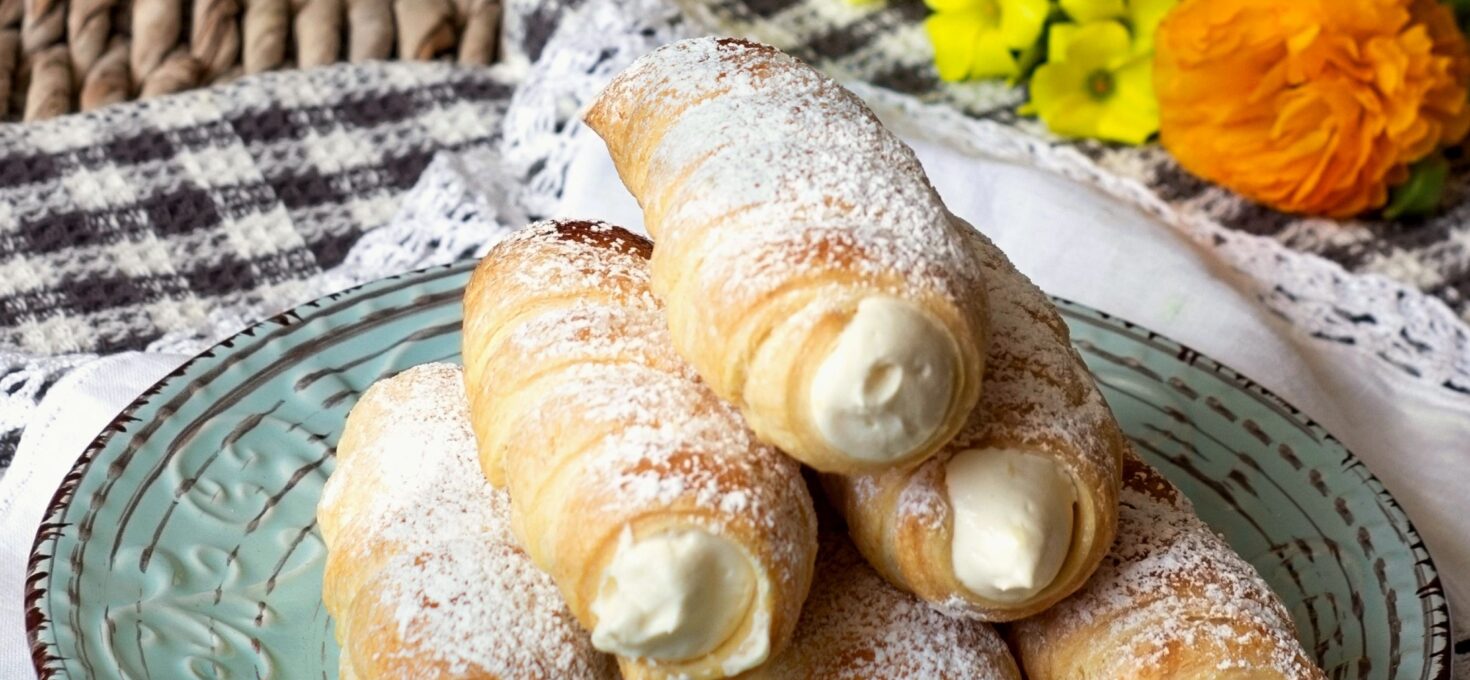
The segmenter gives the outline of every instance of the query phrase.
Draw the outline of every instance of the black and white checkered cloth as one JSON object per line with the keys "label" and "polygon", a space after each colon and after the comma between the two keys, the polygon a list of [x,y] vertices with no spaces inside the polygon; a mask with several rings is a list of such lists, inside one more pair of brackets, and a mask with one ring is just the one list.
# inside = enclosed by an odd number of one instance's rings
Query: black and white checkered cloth
{"label": "black and white checkered cloth", "polygon": [[398,193],[411,186],[436,151],[485,143],[498,133],[498,116],[512,88],[488,72],[437,64],[377,64],[270,75],[202,91],[37,124],[0,127],[0,342],[32,353],[103,352],[140,348],[168,331],[204,325],[211,309],[290,298],[294,283],[337,264],[363,230],[385,222],[395,209]]}
{"label": "black and white checkered cloth", "polygon": [[[383,63],[264,75],[218,87],[36,124],[0,126],[0,350],[27,354],[100,353],[142,348],[166,333],[206,327],[214,310],[248,308],[271,309],[301,301],[305,281],[338,263],[362,232],[388,221],[401,193],[412,185],[437,151],[493,142],[513,86],[494,71],[433,63]],[[29,389],[36,400],[46,391],[11,366],[12,376],[0,369],[0,390]],[[0,469],[7,465],[19,440],[19,429],[0,431]]]}

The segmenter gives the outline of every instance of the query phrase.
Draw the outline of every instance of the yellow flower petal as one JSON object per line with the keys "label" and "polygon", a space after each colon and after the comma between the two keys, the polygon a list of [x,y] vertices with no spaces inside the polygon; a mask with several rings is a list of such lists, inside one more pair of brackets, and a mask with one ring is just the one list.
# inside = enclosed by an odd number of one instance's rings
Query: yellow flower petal
{"label": "yellow flower petal", "polygon": [[1052,61],[1039,67],[1032,77],[1030,91],[1031,101],[1024,111],[1036,113],[1053,133],[1067,137],[1091,137],[1136,144],[1145,141],[1157,130],[1159,114],[1153,95],[1151,60],[1133,55],[1127,30],[1119,22],[1107,21],[1081,25],[1054,25],[1052,39],[1058,47],[1052,55]]}
{"label": "yellow flower petal", "polygon": [[1098,123],[1106,113],[1106,107],[1085,94],[1079,94],[1070,96],[1048,111],[1043,112],[1041,117],[1051,131],[1060,136],[1073,138],[1098,136],[1097,129]]}
{"label": "yellow flower petal", "polygon": [[1086,85],[1087,71],[1067,62],[1051,62],[1038,67],[1032,76],[1029,88],[1031,107],[1044,118],[1063,101],[1078,93],[1086,94]]}
{"label": "yellow flower petal", "polygon": [[1065,12],[1076,22],[1082,23],[1110,19],[1116,19],[1125,17],[1125,9],[1123,0],[1061,0],[1060,4]]}
{"label": "yellow flower petal", "polygon": [[1091,69],[1106,68],[1131,55],[1131,42],[1129,33],[1123,25],[1115,21],[1105,21],[1086,24],[1078,28],[1071,38],[1065,57],[1066,61],[1078,64]]}
{"label": "yellow flower petal", "polygon": [[1144,107],[1157,111],[1157,104],[1153,86],[1153,69],[1151,61],[1145,58],[1138,58],[1123,67],[1113,72],[1115,89],[1113,96],[1133,108]]}
{"label": "yellow flower petal", "polygon": [[1141,144],[1157,131],[1159,124],[1159,112],[1152,85],[1152,63],[1144,59],[1138,59],[1127,66],[1114,72],[1115,91],[1105,105],[1105,112],[1098,122],[1097,137],[1132,144]]}
{"label": "yellow flower petal", "polygon": [[1129,0],[1128,15],[1133,30],[1134,46],[1135,53],[1142,54],[1153,50],[1154,42],[1154,36],[1161,21],[1176,4],[1178,0]]}
{"label": "yellow flower petal", "polygon": [[924,25],[934,47],[936,67],[941,78],[946,81],[955,82],[964,80],[969,73],[973,55],[979,36],[986,27],[985,17],[979,12],[973,11],[957,12],[940,12],[932,15],[925,20]]}
{"label": "yellow flower petal", "polygon": [[1102,139],[1136,145],[1144,142],[1157,130],[1158,122],[1157,114],[1151,115],[1146,112],[1120,106],[1106,106],[1098,118],[1092,136]]}
{"label": "yellow flower petal", "polygon": [[1023,50],[1035,44],[1039,39],[1050,8],[1048,0],[1000,0],[1000,31],[1004,36],[1008,47],[1017,50]]}
{"label": "yellow flower petal", "polygon": [[997,0],[925,0],[925,4],[931,9],[937,12],[959,12],[975,10],[982,11],[996,7]]}
{"label": "yellow flower petal", "polygon": [[1015,56],[1006,42],[1002,33],[997,30],[981,32],[973,48],[969,70],[969,77],[976,78],[1008,77],[1017,74],[1019,66]]}
{"label": "yellow flower petal", "polygon": [[1078,24],[1067,22],[1053,24],[1048,30],[1048,52],[1052,60],[1059,61],[1066,58],[1067,51],[1079,28]]}

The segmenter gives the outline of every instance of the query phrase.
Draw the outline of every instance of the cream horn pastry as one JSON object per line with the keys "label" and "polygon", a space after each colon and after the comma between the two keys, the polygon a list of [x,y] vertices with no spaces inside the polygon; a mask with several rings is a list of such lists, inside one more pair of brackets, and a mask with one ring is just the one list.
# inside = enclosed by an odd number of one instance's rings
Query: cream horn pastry
{"label": "cream horn pastry", "polygon": [[350,413],[337,449],[336,466],[325,487],[316,515],[328,549],[322,594],[341,648],[341,678],[376,679],[532,679],[610,680],[619,676],[613,658],[596,651],[565,605],[550,578],[535,568],[510,535],[508,495],[492,488],[479,476],[460,368],[444,364],[419,366],[371,386]]}
{"label": "cream horn pastry", "polygon": [[[444,578],[467,597],[449,600],[464,620],[481,622],[472,636],[431,638],[433,652],[447,659],[462,659],[490,650],[542,660],[496,673],[489,665],[465,666],[461,675],[434,675],[437,666],[421,665],[425,673],[405,677],[591,678],[618,677],[611,658],[591,650],[589,637],[577,628],[554,586],[509,539],[510,503],[505,492],[491,487],[475,472],[475,452],[459,368],[433,363],[412,369],[372,386],[350,418],[319,515],[325,535],[331,534],[328,579],[334,599],[347,586],[375,611],[401,607],[404,618],[436,616],[443,600],[419,600],[429,589],[401,587],[402,578],[344,577],[348,566],[372,562],[374,574],[399,554],[406,541],[418,546],[456,546],[468,530],[481,532],[496,549],[488,553],[466,546],[465,559],[441,562],[453,568],[436,569],[434,560],[423,560],[423,580]],[[741,677],[820,680],[907,678],[1008,680],[1019,677],[1013,657],[990,625],[948,618],[886,584],[863,560],[843,534],[827,533],[822,538],[816,578],[791,644],[770,663]],[[364,646],[345,644],[340,677],[385,677],[376,667],[357,675],[349,657]],[[399,658],[404,647],[398,642],[383,648],[382,659]],[[374,547],[387,546],[395,555],[376,562]],[[649,669],[633,666],[627,678],[639,677]],[[422,648],[403,660],[425,661]],[[337,631],[343,634],[351,621],[339,617]],[[381,634],[369,632],[368,639],[384,639]],[[548,621],[560,626],[551,635]]]}
{"label": "cream horn pastry", "polygon": [[605,140],[620,176],[644,211],[645,225],[655,239],[652,291],[664,301],[673,343],[717,394],[737,405],[757,435],[819,471],[853,473],[912,467],[938,451],[960,429],[979,398],[987,340],[983,274],[965,242],[964,227],[949,215],[911,150],[887,130],[857,97],[810,67],[773,48],[741,40],[705,38],[674,43],[646,55],[613,80],[586,113],[586,122]]}
{"label": "cream horn pastry", "polygon": [[1045,612],[1011,627],[1021,663],[1030,680],[1092,679],[1097,680],[1325,680],[1326,676],[1303,650],[1287,610],[1257,572],[1196,516],[1189,501],[1158,472],[1131,455],[1126,459],[1118,541],[1086,587]]}
{"label": "cream horn pastry", "polygon": [[535,225],[495,246],[477,268],[466,291],[463,351],[473,427],[479,437],[481,466],[487,478],[510,491],[513,529],[536,565],[549,574],[598,649],[619,655],[624,668],[644,667],[652,677],[729,677],[756,667],[778,654],[790,638],[809,588],[817,546],[814,508],[797,463],[757,440],[733,407],[718,398],[672,350],[659,301],[648,291],[650,242],[621,229],[596,222],[552,222]]}
{"label": "cream horn pastry", "polygon": [[823,486],[846,519],[855,542],[870,562],[894,584],[952,613],[992,621],[1009,621],[1039,612],[1081,587],[1110,547],[1115,533],[1121,461],[1127,443],[1079,355],[1070,345],[1068,329],[1046,296],[1008,261],[1004,254],[979,232],[972,232],[973,247],[984,267],[989,300],[991,334],[983,395],[966,428],[935,457],[913,470],[893,470],[862,476],[823,475]]}

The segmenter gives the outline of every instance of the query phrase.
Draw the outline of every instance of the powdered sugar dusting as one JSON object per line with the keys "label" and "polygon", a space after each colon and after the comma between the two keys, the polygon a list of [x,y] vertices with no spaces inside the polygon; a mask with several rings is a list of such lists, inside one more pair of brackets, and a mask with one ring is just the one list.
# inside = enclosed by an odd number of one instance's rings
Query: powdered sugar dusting
{"label": "powdered sugar dusting", "polygon": [[1043,677],[1076,677],[1079,670],[1058,662],[1072,645],[1107,645],[1110,653],[1093,657],[1107,667],[1088,667],[1088,677],[1162,677],[1186,663],[1197,669],[1238,669],[1271,672],[1284,679],[1303,680],[1326,678],[1303,651],[1287,611],[1256,571],[1195,515],[1187,500],[1164,478],[1141,461],[1130,457],[1126,463],[1118,541],[1085,589],[1037,617],[1016,624],[1017,642],[1029,674],[1034,662],[1049,670]]}
{"label": "powdered sugar dusting", "polygon": [[952,618],[893,588],[871,569],[843,535],[824,535],[817,576],[791,647],[770,665],[768,678],[817,678],[836,680],[865,680],[871,678],[924,678],[930,680],[997,680],[1019,678],[1015,663],[1001,638],[988,624]]}
{"label": "powdered sugar dusting", "polygon": [[895,510],[897,516],[931,530],[938,531],[944,526],[949,513],[949,504],[942,474],[943,466],[939,459],[925,464],[913,472],[908,482],[900,489]]}
{"label": "powdered sugar dusting", "polygon": [[[414,677],[516,677],[611,678],[617,675],[611,659],[595,651],[570,614],[550,578],[537,571],[509,531],[509,500],[504,492],[492,489],[479,474],[460,369],[445,364],[419,366],[373,387],[355,407],[337,464],[317,513],[340,528],[328,550],[364,559],[343,560],[341,571],[357,569],[365,562],[378,562],[377,568],[356,582],[361,586],[333,614],[345,635],[343,664],[355,664],[358,676],[371,676],[363,668],[408,670]],[[327,581],[344,577],[330,561]],[[397,640],[395,646],[366,643],[386,639]]]}
{"label": "powdered sugar dusting", "polygon": [[[644,178],[629,178],[632,189],[654,219],[647,225],[663,246],[699,236],[715,219],[724,218],[698,273],[707,292],[758,297],[817,269],[834,267],[891,284],[884,274],[902,273],[902,285],[959,298],[971,289],[979,273],[958,232],[911,150],[887,130],[857,97],[811,67],[772,48],[740,40],[703,38],[668,45],[638,60],[607,88],[588,117],[595,129],[632,129],[623,141],[633,147],[653,141]],[[637,127],[649,115],[671,117],[669,125]],[[645,139],[645,131],[662,138]],[[838,265],[834,251],[843,251]]]}
{"label": "powdered sugar dusting", "polygon": [[[1071,346],[1066,326],[1045,294],[1017,269],[991,241],[976,230],[970,235],[986,273],[991,337],[981,398],[966,427],[940,454],[910,475],[908,485],[924,489],[906,489],[900,497],[899,515],[909,521],[932,527],[944,525],[950,507],[944,500],[942,466],[954,455],[970,448],[998,446],[1070,453],[1059,461],[1072,468],[1076,479],[1114,485],[1118,477],[1117,443],[1121,438],[1117,424],[1081,358]],[[1113,497],[1111,489],[1098,488],[1095,495]]]}
{"label": "powdered sugar dusting", "polygon": [[971,421],[949,450],[958,450],[994,438],[1017,439],[1017,444],[1054,448],[1059,444],[1084,456],[1077,464],[1108,472],[1099,476],[1116,481],[1119,462],[1108,440],[1118,435],[1116,422],[1078,352],[1071,346],[1067,327],[1044,292],[1014,267],[1006,256],[984,235],[975,230],[970,234],[987,275],[985,279],[991,303],[990,316],[991,340],[981,401]]}
{"label": "powdered sugar dusting", "polygon": [[[668,302],[675,343],[722,395],[748,407],[742,363],[767,351],[760,344],[792,336],[785,322],[794,314],[807,321],[853,314],[860,299],[882,295],[910,301],[941,316],[969,357],[978,355],[981,342],[967,332],[983,323],[984,296],[975,296],[982,273],[966,243],[964,231],[940,200],[911,149],[884,127],[860,99],[813,68],[773,48],[737,39],[702,38],[673,43],[646,55],[613,80],[587,113],[587,123],[603,136],[626,184],[644,209],[645,225],[659,242],[654,255],[654,290]],[[763,425],[782,418],[766,412],[761,419],[767,438],[797,447],[783,429],[800,430],[800,424]],[[802,317],[803,307],[815,305],[829,314]],[[782,324],[780,333],[767,333],[772,322]]]}
{"label": "powdered sugar dusting", "polygon": [[[1117,496],[1124,437],[1080,356],[1071,347],[1067,328],[1048,298],[1010,263],[1004,254],[982,234],[966,225],[968,242],[984,270],[990,335],[980,400],[962,431],[935,456],[912,470],[894,470],[858,477],[826,476],[825,483],[845,510],[853,535],[885,575],[948,613],[1004,621],[1038,610],[1077,586],[1104,552],[1113,532],[1112,515]],[[1065,469],[1076,482],[1087,529],[1076,533],[1062,577],[1040,597],[1009,606],[988,602],[968,592],[944,565],[935,565],[933,556],[951,553],[952,508],[947,495],[945,467],[955,455],[974,448],[1020,449],[1049,457]],[[883,503],[892,498],[892,512],[872,511]]]}
{"label": "powdered sugar dusting", "polygon": [[[505,414],[493,435],[503,442],[516,527],[536,527],[521,534],[532,557],[563,585],[580,583],[588,550],[613,543],[620,531],[646,517],[676,518],[719,535],[735,535],[759,564],[756,571],[770,574],[778,608],[805,592],[808,566],[815,557],[815,514],[798,466],[775,449],[756,440],[735,408],[717,398],[674,351],[661,308],[648,291],[647,241],[599,222],[544,223],[496,246],[481,265],[467,295],[466,361],[470,395],[478,413]],[[475,342],[473,333],[484,333],[489,341]]]}

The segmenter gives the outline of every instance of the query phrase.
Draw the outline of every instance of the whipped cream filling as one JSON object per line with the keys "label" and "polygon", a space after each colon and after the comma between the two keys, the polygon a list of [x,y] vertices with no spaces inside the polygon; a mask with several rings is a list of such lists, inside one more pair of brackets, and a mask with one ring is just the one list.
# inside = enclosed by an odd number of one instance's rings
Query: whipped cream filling
{"label": "whipped cream filling", "polygon": [[1078,498],[1072,480],[1054,460],[1021,451],[1005,449],[969,449],[958,454],[946,463],[946,486],[954,517],[952,560],[956,576],[965,587],[978,596],[999,602],[1019,602],[1036,594],[1052,582],[1066,559],[1072,540],[1074,508]]}
{"label": "whipped cream filling", "polygon": [[[674,530],[635,540],[630,529],[624,528],[614,557],[603,573],[599,591],[590,607],[597,620],[591,638],[596,649],[624,656],[677,662],[709,653],[732,635],[740,624],[757,587],[749,562],[739,547],[728,540],[700,530]],[[765,660],[767,645],[741,645],[734,657],[724,663],[740,672]],[[753,631],[752,637],[766,639],[765,631]]]}
{"label": "whipped cream filling", "polygon": [[958,349],[944,328],[910,303],[889,297],[872,297],[861,300],[854,314],[813,376],[809,396],[810,417],[828,444],[851,458],[872,462],[885,462],[903,458],[928,441],[944,420],[955,385],[955,374],[958,364]]}

